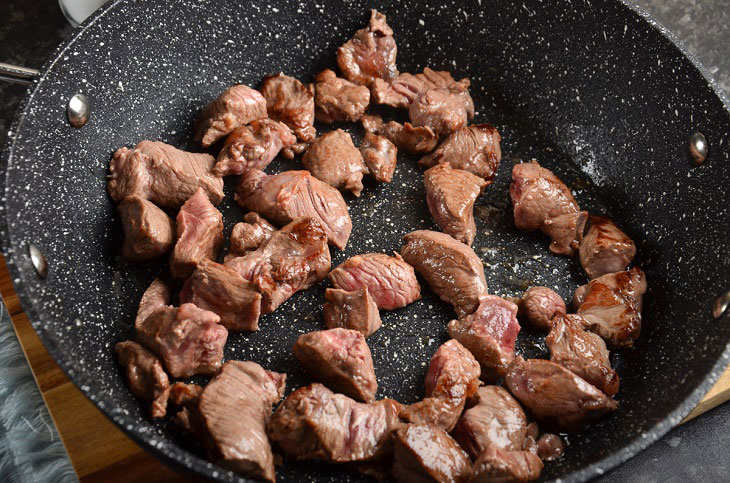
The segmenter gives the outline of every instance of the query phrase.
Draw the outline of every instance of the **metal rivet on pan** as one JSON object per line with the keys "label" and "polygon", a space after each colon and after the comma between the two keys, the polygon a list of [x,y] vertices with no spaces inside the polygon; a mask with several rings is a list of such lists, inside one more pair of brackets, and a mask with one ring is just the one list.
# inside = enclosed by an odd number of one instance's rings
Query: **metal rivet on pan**
{"label": "metal rivet on pan", "polygon": [[37,246],[31,243],[28,246],[28,251],[33,265],[37,273],[41,278],[46,279],[48,272],[48,266],[46,258]]}
{"label": "metal rivet on pan", "polygon": [[88,121],[90,113],[90,103],[88,98],[83,94],[75,94],[69,101],[67,107],[67,116],[70,123],[73,127],[80,128],[84,126]]}
{"label": "metal rivet on pan", "polygon": [[704,135],[699,132],[694,132],[690,137],[689,148],[689,152],[692,159],[695,164],[699,165],[705,162],[708,152],[708,146],[707,141]]}
{"label": "metal rivet on pan", "polygon": [[730,289],[717,298],[714,303],[713,306],[712,314],[714,318],[718,318],[722,316],[726,311],[730,305]]}

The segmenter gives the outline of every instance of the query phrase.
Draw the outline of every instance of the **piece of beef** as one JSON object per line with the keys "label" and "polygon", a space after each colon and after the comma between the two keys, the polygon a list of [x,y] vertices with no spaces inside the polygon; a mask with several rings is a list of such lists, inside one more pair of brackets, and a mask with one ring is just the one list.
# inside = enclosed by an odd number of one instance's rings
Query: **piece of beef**
{"label": "piece of beef", "polygon": [[587,229],[579,248],[579,255],[581,263],[590,280],[606,274],[622,271],[626,269],[636,254],[636,248],[634,242],[609,219],[601,216],[593,216],[588,217]]}
{"label": "piece of beef", "polygon": [[458,320],[452,320],[448,325],[449,336],[457,340],[472,353],[481,366],[481,379],[492,382],[504,375],[509,365],[514,358],[514,348],[517,335],[521,329],[516,317],[518,309],[515,304],[495,295],[483,295],[475,312]]}
{"label": "piece of beef", "polygon": [[395,121],[390,121],[385,124],[380,116],[367,114],[362,116],[361,123],[366,132],[377,134],[384,136],[392,142],[400,149],[413,153],[427,153],[433,150],[438,143],[439,138],[430,127],[425,126],[419,127],[414,127],[409,121],[402,124]]}
{"label": "piece of beef", "polygon": [[552,320],[552,328],[546,340],[551,356],[550,360],[564,367],[574,373],[599,389],[609,396],[613,396],[618,392],[619,384],[619,377],[611,367],[609,359],[609,352],[604,341],[596,334],[582,330],[590,324],[579,315],[572,314],[568,315],[559,313]]}
{"label": "piece of beef", "polygon": [[393,31],[387,24],[385,15],[372,8],[368,27],[356,31],[355,36],[337,49],[337,60],[339,68],[348,80],[357,84],[368,86],[376,79],[382,79],[389,82],[396,78],[398,71],[396,67],[397,46],[393,37]]}
{"label": "piece of beef", "polygon": [[460,417],[467,399],[473,396],[479,386],[479,365],[471,353],[456,340],[450,340],[440,346],[431,359],[426,376],[425,386],[425,398],[418,402],[404,407],[399,416],[410,423],[433,423],[448,432],[454,428]]}
{"label": "piece of beef", "polygon": [[184,279],[190,276],[200,262],[204,260],[215,260],[219,249],[223,241],[223,222],[222,215],[210,202],[201,187],[181,208],[177,216],[177,241],[171,257],[171,273],[175,278]]}
{"label": "piece of beef", "polygon": [[[420,95],[428,90],[440,88],[448,88],[454,86],[457,82],[448,71],[435,71],[426,67],[422,73],[415,74],[405,73],[400,73],[397,78],[390,82],[385,81],[381,79],[375,79],[371,87],[371,96],[374,103],[388,105],[392,107],[408,109],[413,101]],[[459,83],[468,87],[469,79],[462,79]]]}
{"label": "piece of beef", "polygon": [[413,267],[404,261],[402,257],[396,253],[394,257],[380,253],[367,253],[351,257],[330,272],[329,277],[334,287],[340,289],[348,291],[355,291],[367,286],[370,294],[375,301],[379,309],[391,310],[404,307],[420,298],[420,287]]}
{"label": "piece of beef", "polygon": [[445,302],[452,304],[458,317],[463,317],[472,313],[476,310],[479,304],[480,297],[487,294],[487,285],[481,260],[470,247],[443,233],[427,230],[418,230],[403,236],[404,244],[400,252],[405,261],[411,265],[428,283],[431,289]]}
{"label": "piece of beef", "polygon": [[262,119],[237,128],[227,136],[223,147],[218,155],[216,164],[213,171],[217,176],[238,175],[250,169],[258,169],[262,170],[269,165],[280,151],[290,147],[296,143],[296,138],[285,124],[269,119]]}
{"label": "piece of beef", "polygon": [[483,179],[469,172],[453,168],[448,164],[439,164],[424,172],[424,183],[428,208],[434,220],[443,232],[470,246],[476,234],[476,227],[473,212],[474,203],[486,185]]}
{"label": "piece of beef", "polygon": [[518,356],[510,366],[504,380],[511,393],[529,410],[533,417],[560,430],[570,431],[580,429],[587,423],[593,421],[618,408],[618,403],[590,384],[563,367],[553,362],[540,359],[525,360]]}
{"label": "piece of beef", "polygon": [[161,142],[149,141],[141,141],[131,150],[123,146],[115,152],[110,163],[107,188],[113,200],[118,201],[128,196],[139,196],[161,206],[178,208],[201,187],[212,203],[217,205],[223,198],[223,180],[213,174],[215,159],[208,154],[186,152]]}
{"label": "piece of beef", "polygon": [[580,209],[567,186],[550,171],[533,162],[516,164],[512,171],[512,182],[510,186],[510,194],[513,205],[515,224],[518,229],[526,231],[539,230],[551,238],[550,250],[555,254],[574,256],[582,239],[584,227],[588,214]]}
{"label": "piece of beef", "polygon": [[167,252],[173,245],[175,240],[175,225],[171,218],[162,210],[152,203],[137,195],[124,198],[117,208],[119,213],[124,231],[124,242],[122,250],[122,257],[135,261],[146,261]]}
{"label": "piece of beef", "polygon": [[449,87],[430,89],[423,92],[409,105],[409,117],[413,125],[417,127],[422,126],[430,127],[437,136],[447,135],[465,126],[469,120],[474,117],[474,104],[468,90],[470,83],[467,78]]}
{"label": "piece of beef", "polygon": [[294,356],[300,363],[312,376],[332,389],[359,401],[370,402],[374,400],[378,385],[375,375],[371,353],[363,335],[358,331],[341,328],[336,328],[320,331],[316,331],[301,335],[297,340],[292,349]]}
{"label": "piece of beef", "polygon": [[402,426],[395,431],[395,439],[392,475],[396,482],[460,482],[467,483],[471,474],[471,462],[468,456],[459,446],[443,429],[431,424],[408,424]]}
{"label": "piece of beef", "polygon": [[327,184],[315,178],[307,171],[287,171],[271,176],[257,170],[252,170],[242,176],[236,190],[236,202],[249,210],[257,212],[280,226],[284,225],[298,218],[309,217],[319,222],[326,233],[330,244],[342,249],[346,246],[352,229],[352,224],[346,204],[340,192]]}
{"label": "piece of beef", "polygon": [[338,463],[371,461],[388,452],[392,447],[391,432],[399,424],[398,415],[400,404],[392,399],[384,399],[369,404],[359,403],[342,394],[336,394],[320,383],[314,383],[295,391],[287,397],[274,413],[268,426],[268,437],[288,454],[300,460],[312,459]]}
{"label": "piece of beef", "polygon": [[544,466],[539,457],[527,451],[510,451],[501,449],[494,445],[490,445],[479,457],[474,464],[472,477],[469,483],[488,483],[501,482],[522,483],[538,479]]}
{"label": "piece of beef", "polygon": [[160,308],[167,307],[170,299],[170,291],[167,285],[161,280],[156,277],[143,294],[139,304],[135,322],[135,330],[139,332],[142,328],[145,321],[151,314]]}
{"label": "piece of beef", "polygon": [[171,386],[170,390],[169,401],[176,406],[185,407],[195,407],[204,388],[196,384],[192,384],[177,382]]}
{"label": "piece of beef", "polygon": [[376,302],[370,295],[368,285],[356,291],[347,291],[339,289],[327,288],[325,294],[326,302],[323,307],[324,324],[331,329],[339,327],[358,331],[367,337],[379,329],[382,323]]}
{"label": "piece of beef", "polygon": [[244,279],[251,282],[251,286],[262,295],[261,309],[262,313],[270,313],[299,290],[305,290],[326,277],[331,265],[326,233],[318,222],[310,218],[301,218],[292,222],[273,234],[261,247],[245,256],[229,259],[224,265],[233,269]]}
{"label": "piece of beef", "polygon": [[564,454],[565,446],[560,436],[550,433],[545,433],[537,440],[537,455],[544,461],[550,461],[558,459]]}
{"label": "piece of beef", "polygon": [[497,129],[488,124],[477,124],[463,127],[450,134],[439,146],[434,152],[423,157],[419,161],[419,165],[423,167],[432,167],[440,163],[449,163],[452,168],[467,171],[484,179],[488,185],[492,183],[497,172],[501,158],[501,149],[500,145],[501,137]]}
{"label": "piece of beef", "polygon": [[243,256],[254,251],[270,238],[277,229],[257,213],[253,212],[249,212],[244,217],[244,222],[235,224],[231,233],[229,253],[225,256],[225,261],[236,257]]}
{"label": "piece of beef", "polygon": [[640,268],[634,266],[631,270],[603,275],[580,287],[574,292],[573,305],[578,308],[576,312],[589,322],[588,329],[598,334],[607,342],[609,346],[616,349],[632,347],[641,332],[641,312],[643,295],[647,288],[646,276]]}
{"label": "piece of beef", "polygon": [[345,79],[337,77],[334,71],[327,69],[315,75],[315,115],[317,120],[326,123],[350,121],[354,122],[359,120],[365,112],[370,102],[370,91],[366,86],[354,84]]}
{"label": "piece of beef", "polygon": [[534,328],[548,333],[552,327],[551,321],[554,316],[559,313],[566,314],[566,308],[565,303],[558,293],[547,287],[539,286],[533,286],[524,293],[518,304],[518,316],[525,318]]}
{"label": "piece of beef", "polygon": [[318,137],[310,146],[302,158],[303,165],[316,178],[342,191],[351,191],[354,195],[359,197],[363,188],[362,181],[363,175],[369,172],[359,151],[354,145],[350,135],[341,129],[337,129]]}
{"label": "piece of beef", "polygon": [[367,132],[360,146],[360,150],[363,160],[369,171],[376,181],[390,183],[392,179],[395,169],[397,160],[397,147],[389,140],[386,137]]}
{"label": "piece of beef", "polygon": [[210,103],[201,111],[197,121],[195,136],[196,141],[201,143],[203,147],[208,147],[221,138],[232,132],[236,128],[267,117],[266,99],[257,91],[245,85],[234,85],[226,90],[217,98]]}
{"label": "piece of beef", "polygon": [[115,350],[119,363],[125,371],[127,385],[134,396],[146,402],[150,402],[150,413],[152,418],[161,418],[165,416],[170,390],[169,379],[160,362],[154,355],[139,344],[132,341],[126,341],[115,344]]}
{"label": "piece of beef", "polygon": [[271,119],[284,123],[293,131],[297,138],[305,142],[309,142],[315,139],[314,116],[315,105],[314,100],[314,95],[310,86],[305,86],[297,79],[278,73],[264,78],[259,89],[265,98],[268,115]]}

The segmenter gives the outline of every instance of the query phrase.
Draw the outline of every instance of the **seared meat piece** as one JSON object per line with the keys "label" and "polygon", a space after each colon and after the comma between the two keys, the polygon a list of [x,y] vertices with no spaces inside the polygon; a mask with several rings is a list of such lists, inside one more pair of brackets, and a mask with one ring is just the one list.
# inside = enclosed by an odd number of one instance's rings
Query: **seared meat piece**
{"label": "seared meat piece", "polygon": [[[422,73],[417,74],[403,73],[399,74],[397,78],[390,83],[380,79],[375,79],[371,87],[371,96],[374,103],[387,105],[397,108],[409,108],[412,102],[421,94],[431,89],[444,88],[448,88],[457,83],[448,71],[435,71],[426,67]],[[469,79],[461,79],[460,83],[468,85]]]}
{"label": "seared meat piece", "polygon": [[329,462],[362,462],[375,459],[390,450],[390,433],[399,423],[398,418],[399,402],[389,399],[383,399],[370,404],[359,403],[343,395],[334,393],[321,384],[315,383],[299,389],[288,396],[274,413],[268,426],[268,437],[287,453],[301,460],[309,459],[322,460]]}
{"label": "seared meat piece", "polygon": [[483,295],[480,299],[480,303],[475,312],[458,320],[452,320],[448,325],[448,331],[450,336],[458,341],[472,353],[481,366],[481,378],[491,383],[505,374],[508,366],[514,358],[514,348],[517,335],[521,329],[516,317],[518,309],[515,304],[495,295]]}
{"label": "seared meat piece", "polygon": [[559,313],[566,314],[566,307],[564,301],[557,293],[548,287],[538,286],[533,286],[524,293],[521,300],[518,305],[519,310],[518,315],[526,319],[535,328],[547,332],[551,330],[552,326],[551,321],[554,316]]}
{"label": "seared meat piece", "polygon": [[139,196],[161,206],[178,208],[201,187],[212,203],[217,205],[223,198],[223,180],[213,174],[214,158],[207,154],[186,152],[161,142],[141,141],[132,151],[124,146],[115,152],[110,163],[107,188],[113,200],[118,201],[128,196]]}
{"label": "seared meat piece", "polygon": [[267,117],[266,100],[259,92],[245,85],[234,85],[225,91],[202,110],[197,121],[195,136],[196,141],[201,143],[203,147],[207,147],[228,134],[238,127]]}
{"label": "seared meat piece", "polygon": [[397,158],[397,147],[389,140],[385,137],[367,132],[361,144],[360,151],[364,162],[368,168],[370,173],[374,177],[376,181],[390,183],[395,170]]}
{"label": "seared meat piece", "polygon": [[469,483],[483,483],[506,482],[522,483],[538,479],[544,466],[539,457],[527,451],[510,451],[501,449],[494,445],[490,445],[479,457],[474,464],[472,477]]}
{"label": "seared meat piece", "polygon": [[255,251],[245,256],[228,260],[225,265],[233,269],[249,282],[253,288],[262,294],[262,313],[270,313],[299,290],[305,290],[326,277],[331,265],[326,234],[318,222],[310,218],[302,218],[292,222],[273,234],[270,239]]}
{"label": "seared meat piece", "polygon": [[440,163],[448,163],[453,168],[467,171],[484,179],[487,185],[491,184],[497,172],[501,158],[500,134],[494,127],[488,124],[478,124],[463,127],[455,131],[444,140],[434,152],[421,158],[418,164],[424,167],[432,167]]}
{"label": "seared meat piece", "polygon": [[476,234],[476,227],[473,214],[473,205],[487,183],[481,178],[466,171],[454,169],[448,164],[439,164],[427,170],[424,174],[424,182],[428,207],[433,219],[445,233],[470,246]]}
{"label": "seared meat piece", "polygon": [[403,307],[420,298],[420,286],[417,280],[413,267],[406,263],[398,253],[393,256],[380,253],[367,253],[352,257],[341,264],[329,273],[329,277],[334,287],[348,291],[356,291],[366,286],[379,309],[391,310]]}
{"label": "seared meat piece", "polygon": [[223,241],[223,224],[222,215],[210,202],[201,187],[181,208],[177,216],[177,241],[171,257],[171,274],[176,278],[184,279],[190,276],[200,262],[204,260],[215,260],[219,249]]}
{"label": "seared meat piece", "polygon": [[468,482],[471,474],[471,462],[468,456],[459,446],[443,429],[431,424],[408,424],[402,426],[395,431],[395,441],[392,474],[396,482]]}
{"label": "seared meat piece", "polygon": [[253,331],[258,330],[258,321],[261,311],[261,294],[256,291],[252,283],[244,279],[233,269],[209,260],[205,260],[198,264],[197,268],[185,283],[180,295],[180,303],[192,303],[201,308],[215,313],[220,316],[220,324],[232,331]]}
{"label": "seared meat piece", "polygon": [[122,250],[122,257],[136,261],[145,261],[167,252],[175,242],[175,227],[173,222],[165,212],[152,203],[139,196],[130,196],[123,199],[117,208],[119,212],[124,232],[124,244]]}
{"label": "seared meat piece", "polygon": [[336,76],[334,71],[327,69],[315,75],[315,113],[316,119],[322,122],[329,123],[340,121],[347,121],[354,122],[360,119],[367,109],[370,101],[370,91],[366,86],[358,85]]}
{"label": "seared meat piece", "polygon": [[512,182],[510,186],[510,195],[513,203],[515,224],[519,230],[530,231],[539,230],[551,238],[550,250],[555,254],[574,256],[582,239],[583,231],[587,216],[586,212],[580,210],[578,205],[567,186],[550,171],[542,167],[536,162],[515,164],[512,173]]}
{"label": "seared meat piece", "polygon": [[580,287],[574,292],[573,303],[574,307],[578,307],[577,313],[588,321],[588,329],[598,334],[607,342],[610,347],[618,349],[632,347],[641,330],[641,311],[643,295],[646,291],[647,285],[645,274],[641,269],[635,266],[632,270],[603,275]]}
{"label": "seared meat piece", "polygon": [[415,127],[410,123],[401,124],[395,121],[390,121],[384,124],[382,120],[379,116],[371,115],[362,115],[361,122],[366,132],[385,136],[399,148],[412,153],[426,153],[431,151],[436,147],[439,138],[430,127]]}
{"label": "seared meat piece", "polygon": [[341,129],[337,129],[321,136],[312,143],[302,158],[303,166],[318,179],[342,191],[350,190],[358,198],[363,188],[362,181],[363,174],[367,174],[368,170],[358,149],[354,145],[350,135]]}
{"label": "seared meat piece", "polygon": [[166,284],[156,277],[144,293],[139,303],[135,323],[135,330],[139,332],[142,328],[145,321],[150,315],[158,309],[168,305],[170,298],[170,291]]}
{"label": "seared meat piece", "polygon": [[527,428],[527,418],[519,404],[506,390],[499,386],[490,385],[478,388],[478,403],[464,412],[453,432],[453,436],[475,461],[490,444],[507,451],[521,450],[526,436]]}
{"label": "seared meat piece", "polygon": [[446,234],[427,230],[418,230],[403,236],[404,244],[400,252],[406,262],[413,266],[418,273],[426,280],[433,291],[444,301],[453,305],[458,317],[463,317],[472,313],[476,310],[482,296],[487,294],[487,286],[483,266],[481,261],[471,248]]}
{"label": "seared meat piece", "polygon": [[196,405],[204,388],[196,384],[190,384],[178,382],[171,385],[170,392],[169,401],[177,406],[188,407]]}
{"label": "seared meat piece", "polygon": [[300,363],[312,376],[332,389],[360,401],[367,402],[374,400],[378,385],[375,375],[371,353],[363,335],[358,331],[339,328],[307,333],[300,336],[292,348],[293,354]]}
{"label": "seared meat piece", "polygon": [[242,175],[236,190],[236,200],[241,206],[259,213],[280,226],[284,225],[298,218],[309,217],[317,221],[326,232],[329,243],[343,250],[346,245],[352,229],[352,224],[346,204],[340,192],[327,184],[315,178],[307,171],[287,171],[270,176],[256,169]]}
{"label": "seared meat piece", "polygon": [[567,315],[560,313],[552,319],[552,329],[546,339],[551,355],[550,360],[564,367],[593,385],[609,396],[613,396],[618,392],[619,384],[619,377],[611,367],[609,359],[609,352],[604,341],[597,335],[586,331],[582,328],[590,324],[579,315]]}
{"label": "seared meat piece", "polygon": [[420,94],[411,104],[409,108],[409,118],[414,126],[428,126],[438,135],[447,135],[465,126],[468,120],[474,118],[474,105],[468,90],[470,83],[467,78],[449,87],[430,89]]}
{"label": "seared meat piece", "polygon": [[274,159],[281,149],[288,148],[296,143],[296,138],[285,124],[269,119],[261,119],[250,124],[236,128],[226,139],[223,147],[218,155],[216,164],[213,171],[218,176],[223,176],[240,174],[251,169],[258,169],[263,170]]}
{"label": "seared meat piece", "polygon": [[305,86],[297,79],[279,73],[279,74],[265,77],[259,89],[265,98],[268,114],[271,119],[282,122],[292,130],[298,139],[307,142],[311,141],[315,138],[314,117],[314,97],[311,87]]}
{"label": "seared meat piece", "polygon": [[276,228],[255,212],[249,212],[244,217],[244,222],[234,225],[231,236],[229,253],[225,256],[225,261],[236,257],[245,255],[257,249],[270,238],[276,230]]}
{"label": "seared meat piece", "polygon": [[161,418],[165,416],[170,389],[169,380],[160,362],[153,354],[137,343],[132,341],[126,341],[115,344],[115,351],[120,364],[125,370],[127,385],[134,396],[146,402],[150,402],[150,413],[152,418]]}
{"label": "seared meat piece", "polygon": [[470,352],[466,349],[456,340],[450,340],[439,347],[432,358],[426,376],[426,396],[423,400],[403,408],[400,415],[406,421],[414,423],[429,423],[434,424],[447,431],[451,431],[458,421],[467,400],[476,392],[479,385],[479,365]]}
{"label": "seared meat piece", "polygon": [[590,384],[563,367],[553,362],[539,359],[524,360],[520,356],[514,360],[505,376],[505,383],[511,392],[530,412],[536,419],[547,423],[559,430],[572,430],[579,429],[585,424],[599,418],[605,414],[618,408],[618,403]]}
{"label": "seared meat piece", "polygon": [[537,440],[537,455],[544,461],[551,461],[559,458],[563,455],[565,447],[561,438],[557,435],[549,433],[545,433]]}
{"label": "seared meat piece", "polygon": [[389,82],[396,78],[398,71],[396,67],[397,46],[393,37],[393,30],[387,25],[386,16],[372,9],[368,27],[357,30],[354,37],[337,49],[337,60],[339,68],[348,80],[357,84],[368,86],[375,80],[379,78]]}
{"label": "seared meat piece", "polygon": [[635,255],[636,249],[634,242],[609,219],[601,216],[589,216],[588,221],[588,228],[579,248],[579,255],[581,263],[590,280],[609,273],[619,272],[625,270]]}
{"label": "seared meat piece", "polygon": [[326,289],[325,297],[328,302],[324,304],[323,309],[325,325],[331,329],[339,327],[358,331],[367,337],[379,329],[382,323],[376,302],[370,295],[368,287],[364,287],[356,291],[348,291],[330,288]]}

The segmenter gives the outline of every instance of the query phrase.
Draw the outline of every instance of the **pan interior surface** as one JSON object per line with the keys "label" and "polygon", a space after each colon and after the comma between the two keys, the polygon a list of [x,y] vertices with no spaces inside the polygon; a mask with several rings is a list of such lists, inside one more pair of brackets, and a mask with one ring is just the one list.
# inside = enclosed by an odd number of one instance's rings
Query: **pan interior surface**
{"label": "pan interior surface", "polygon": [[[491,294],[518,296],[530,285],[548,285],[569,301],[575,288],[586,282],[578,260],[551,255],[544,238],[515,230],[508,190],[512,165],[535,158],[569,184],[582,208],[612,218],[637,243],[636,263],[646,271],[650,287],[645,299],[642,334],[635,349],[614,354],[611,359],[621,378],[620,409],[583,433],[569,436],[565,458],[546,464],[545,477],[582,481],[622,462],[682,419],[727,359],[730,325],[714,321],[709,312],[714,297],[730,286],[730,228],[727,197],[730,120],[725,106],[699,71],[656,27],[619,2],[377,2],[395,33],[400,72],[419,72],[426,66],[471,79],[477,122],[493,123],[501,133],[503,157],[498,176],[475,207],[478,232],[473,248],[483,261]],[[237,480],[240,476],[204,461],[193,448],[170,436],[171,421],[151,422],[126,387],[113,356],[113,344],[132,336],[131,325],[141,293],[157,274],[167,277],[167,258],[145,266],[127,264],[120,257],[122,230],[105,186],[108,163],[113,150],[152,138],[195,151],[190,130],[198,110],[234,82],[256,87],[263,76],[281,71],[307,82],[321,69],[336,67],[335,49],[366,24],[373,2],[269,2],[265,4],[216,0],[202,1],[120,1],[96,16],[51,60],[11,130],[4,154],[2,245],[24,307],[49,351],[85,394],[128,434],[164,459],[216,480]],[[377,395],[409,403],[422,397],[424,375],[431,355],[447,337],[445,325],[455,314],[424,286],[423,299],[403,309],[382,313],[383,327],[369,339],[380,387]],[[346,196],[355,228],[345,251],[332,250],[333,266],[358,253],[397,251],[402,235],[416,229],[436,229],[427,210],[417,157],[401,154],[392,184],[367,183],[362,198]],[[259,333],[229,335],[225,359],[255,360],[267,369],[288,373],[287,393],[311,381],[291,356],[291,346],[300,334],[324,328],[321,313],[325,282],[262,318]],[[366,477],[341,467],[287,461],[276,470],[279,480],[358,481]],[[91,121],[81,130],[65,123],[65,102],[78,91],[92,99]],[[710,140],[710,155],[704,166],[692,167],[687,156],[688,138],[699,130]],[[226,180],[226,198],[220,206],[228,234],[244,213],[233,201],[234,180]],[[523,328],[517,350],[525,356],[546,356],[544,338]],[[49,278],[38,280],[27,256],[27,243],[37,244],[49,261]],[[299,162],[276,162],[266,170],[301,169]],[[359,126],[333,126],[347,128],[357,139],[363,134]]]}

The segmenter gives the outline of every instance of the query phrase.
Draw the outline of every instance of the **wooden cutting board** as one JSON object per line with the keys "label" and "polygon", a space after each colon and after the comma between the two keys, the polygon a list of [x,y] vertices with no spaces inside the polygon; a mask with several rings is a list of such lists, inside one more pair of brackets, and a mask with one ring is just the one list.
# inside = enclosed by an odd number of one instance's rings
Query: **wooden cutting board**
{"label": "wooden cutting board", "polygon": [[[147,453],[118,429],[78,390],[55,363],[36,334],[21,307],[10,278],[4,259],[0,254],[0,291],[25,354],[44,399],[79,478],[83,482],[119,482],[138,481],[153,482],[192,481],[193,475],[187,476],[168,467]],[[730,369],[728,369],[683,422],[687,421],[730,399]]]}

